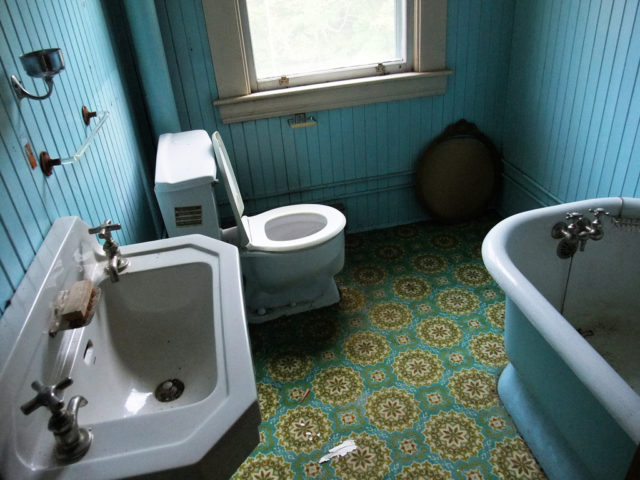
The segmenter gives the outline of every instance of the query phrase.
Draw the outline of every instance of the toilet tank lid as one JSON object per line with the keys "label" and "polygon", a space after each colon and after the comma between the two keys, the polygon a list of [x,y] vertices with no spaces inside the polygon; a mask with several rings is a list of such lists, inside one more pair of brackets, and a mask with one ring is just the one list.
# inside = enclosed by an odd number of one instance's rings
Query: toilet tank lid
{"label": "toilet tank lid", "polygon": [[195,130],[186,132],[162,134],[159,139],[156,158],[155,191],[170,191],[181,190],[204,184],[210,184],[216,182],[216,166],[211,141],[206,131],[202,130]]}

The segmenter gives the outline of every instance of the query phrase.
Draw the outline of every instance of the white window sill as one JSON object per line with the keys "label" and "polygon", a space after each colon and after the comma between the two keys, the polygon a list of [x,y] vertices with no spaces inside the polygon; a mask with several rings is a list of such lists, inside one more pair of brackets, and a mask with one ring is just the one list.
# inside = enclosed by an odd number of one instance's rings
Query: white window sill
{"label": "white window sill", "polygon": [[224,124],[273,117],[367,104],[445,94],[447,77],[453,73],[450,69],[436,71],[404,73],[340,81],[268,91],[221,99],[214,102],[214,106],[218,107]]}

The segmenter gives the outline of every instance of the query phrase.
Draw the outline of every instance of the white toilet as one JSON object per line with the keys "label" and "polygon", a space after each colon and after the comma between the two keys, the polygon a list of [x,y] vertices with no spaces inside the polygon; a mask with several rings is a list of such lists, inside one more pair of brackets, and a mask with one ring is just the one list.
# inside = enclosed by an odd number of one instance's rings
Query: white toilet
{"label": "white toilet", "polygon": [[[225,146],[219,133],[215,132],[210,140],[205,130],[160,135],[156,164],[155,191],[169,236],[199,233],[232,243],[239,247],[244,280],[245,300],[248,321],[256,323],[333,304],[339,301],[339,293],[333,277],[342,269],[344,262],[344,229],[346,222],[344,215],[335,208],[314,204],[293,205],[276,208],[251,217],[244,215],[244,206]],[[216,181],[215,156],[237,226],[226,229],[220,229],[213,185]]]}

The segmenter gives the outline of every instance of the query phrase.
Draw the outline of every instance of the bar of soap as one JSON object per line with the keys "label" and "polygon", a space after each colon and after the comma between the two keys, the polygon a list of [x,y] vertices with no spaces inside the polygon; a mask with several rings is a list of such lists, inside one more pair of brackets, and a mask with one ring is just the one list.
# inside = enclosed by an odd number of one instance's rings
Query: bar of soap
{"label": "bar of soap", "polygon": [[68,324],[71,328],[75,328],[84,325],[85,321],[90,310],[94,292],[93,283],[89,280],[77,281],[72,285],[64,305],[61,315],[62,321]]}

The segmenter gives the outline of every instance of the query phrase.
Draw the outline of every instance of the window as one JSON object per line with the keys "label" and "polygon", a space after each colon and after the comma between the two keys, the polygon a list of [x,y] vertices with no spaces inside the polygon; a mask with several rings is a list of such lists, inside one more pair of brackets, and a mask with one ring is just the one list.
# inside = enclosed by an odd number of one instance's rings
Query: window
{"label": "window", "polygon": [[411,70],[412,62],[408,54],[408,40],[411,12],[407,12],[405,0],[348,0],[301,1],[281,0],[246,0],[240,4],[243,22],[243,31],[252,91],[263,91],[281,88],[377,75],[386,72],[398,73]]}
{"label": "window", "polygon": [[446,76],[451,73],[445,66],[446,0],[259,0],[203,0],[203,4],[220,99],[215,102],[225,123],[340,107],[440,94],[445,92]]}

